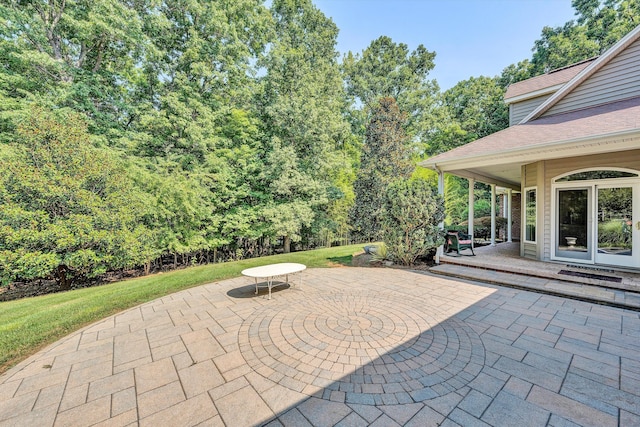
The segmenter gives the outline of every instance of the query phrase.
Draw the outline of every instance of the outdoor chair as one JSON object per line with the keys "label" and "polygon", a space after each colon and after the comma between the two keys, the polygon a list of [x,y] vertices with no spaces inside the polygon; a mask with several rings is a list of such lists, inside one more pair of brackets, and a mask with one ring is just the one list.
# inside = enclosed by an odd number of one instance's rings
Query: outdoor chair
{"label": "outdoor chair", "polygon": [[445,249],[445,253],[449,253],[455,250],[459,256],[463,255],[459,252],[466,249],[470,249],[472,253],[472,256],[476,256],[473,250],[473,243],[470,236],[466,234],[455,231],[449,231],[446,236]]}

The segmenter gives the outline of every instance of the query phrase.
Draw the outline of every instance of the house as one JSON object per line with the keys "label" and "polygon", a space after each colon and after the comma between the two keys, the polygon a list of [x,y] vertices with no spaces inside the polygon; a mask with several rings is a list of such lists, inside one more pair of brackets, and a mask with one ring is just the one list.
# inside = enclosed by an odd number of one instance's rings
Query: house
{"label": "house", "polygon": [[[640,269],[640,25],[599,57],[514,84],[507,89],[505,97],[510,113],[510,126],[506,129],[423,161],[419,165],[438,171],[440,192],[443,192],[444,172],[469,179],[471,190],[475,181],[490,183],[495,207],[496,187],[505,189],[507,197],[507,215],[511,218],[513,194],[519,193],[521,202],[520,229],[520,256],[536,260],[566,262],[622,268]],[[470,217],[473,217],[473,196],[470,191]],[[492,229],[492,242],[495,242],[495,225]]]}

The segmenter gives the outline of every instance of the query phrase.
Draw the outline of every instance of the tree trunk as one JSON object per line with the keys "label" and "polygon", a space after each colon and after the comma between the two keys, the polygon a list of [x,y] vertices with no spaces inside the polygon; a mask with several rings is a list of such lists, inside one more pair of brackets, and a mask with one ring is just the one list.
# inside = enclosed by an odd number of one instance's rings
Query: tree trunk
{"label": "tree trunk", "polygon": [[291,240],[289,236],[284,236],[284,253],[290,253]]}
{"label": "tree trunk", "polygon": [[57,269],[56,276],[56,278],[59,284],[61,290],[65,291],[70,289],[71,284],[67,276],[67,270],[68,270],[66,265],[59,265]]}

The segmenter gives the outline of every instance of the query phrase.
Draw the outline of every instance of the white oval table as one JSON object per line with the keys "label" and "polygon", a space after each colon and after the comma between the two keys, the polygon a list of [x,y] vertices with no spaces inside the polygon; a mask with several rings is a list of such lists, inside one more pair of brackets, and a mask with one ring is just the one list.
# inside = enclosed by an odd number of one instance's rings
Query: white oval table
{"label": "white oval table", "polygon": [[[271,299],[271,290],[273,286],[277,286],[289,284],[288,276],[291,274],[300,273],[306,269],[305,264],[293,263],[278,263],[263,266],[250,268],[246,269],[241,272],[242,275],[255,278],[255,283],[256,289],[255,293],[257,296],[259,287],[258,282],[258,278],[263,278],[267,280],[266,285],[261,285],[261,287],[268,287],[268,299]],[[285,282],[281,283],[273,284],[274,280],[281,277],[285,277]]]}

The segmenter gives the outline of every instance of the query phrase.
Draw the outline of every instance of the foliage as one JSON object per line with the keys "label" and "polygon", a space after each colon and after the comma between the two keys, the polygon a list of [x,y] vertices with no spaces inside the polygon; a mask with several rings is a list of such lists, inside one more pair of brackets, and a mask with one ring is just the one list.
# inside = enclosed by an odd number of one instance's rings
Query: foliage
{"label": "foliage", "polygon": [[[489,200],[483,198],[475,200],[474,205],[474,215],[476,218],[481,217],[485,217],[491,214],[491,204]],[[468,210],[467,212],[467,219],[468,217]]]}
{"label": "foliage", "polygon": [[534,52],[532,60],[535,74],[542,74],[598,55],[600,51],[598,43],[587,36],[586,28],[582,26],[577,26],[571,21],[561,27],[554,28],[548,27],[544,27],[542,31],[542,38],[535,42]]}
{"label": "foliage", "polygon": [[[442,109],[446,111],[447,120],[441,121],[449,125],[439,125],[433,134],[426,148],[426,154],[431,155],[446,151],[504,129],[509,126],[509,116],[508,109],[503,100],[505,90],[498,78],[479,77],[473,78],[460,82],[442,94]],[[468,184],[465,179],[454,177],[447,177],[445,183],[445,201],[447,213],[447,223],[457,223],[468,218]],[[475,213],[481,216],[487,214],[486,208],[491,209],[487,200],[488,193],[486,186],[478,183]]]}
{"label": "foliage", "polygon": [[363,151],[360,168],[354,185],[355,197],[355,203],[350,213],[351,223],[355,233],[366,239],[375,240],[380,230],[380,210],[382,206],[382,200],[380,195],[384,193],[392,181],[399,178],[409,178],[413,168],[408,148],[405,143],[407,137],[403,127],[404,121],[404,115],[400,113],[398,106],[393,98],[382,98],[375,109],[367,126],[366,141]]}
{"label": "foliage", "polygon": [[426,182],[419,180],[396,180],[389,186],[384,194],[381,218],[382,236],[389,258],[404,265],[412,265],[418,257],[425,255],[428,251],[436,248],[444,243],[444,232],[440,228],[438,224],[444,220],[444,208],[441,197],[436,193],[433,187]]}
{"label": "foliage", "polygon": [[[474,237],[486,239],[490,238],[491,232],[491,216],[474,217]],[[448,225],[446,229],[463,231],[466,233],[468,230],[468,220],[460,222],[456,225]],[[506,230],[508,221],[507,218],[496,216],[496,231],[502,230]]]}
{"label": "foliage", "polygon": [[577,23],[586,27],[587,36],[598,43],[601,52],[609,48],[630,31],[640,24],[640,2],[637,0],[573,0],[572,5],[576,10],[578,16]]}
{"label": "foliage", "polygon": [[502,73],[498,78],[498,83],[501,87],[505,89],[511,84],[519,82],[530,78],[534,76],[534,72],[533,65],[528,58],[515,64],[512,64],[503,69]]}
{"label": "foliage", "polygon": [[320,12],[309,0],[275,0],[272,7],[276,39],[261,64],[267,72],[262,82],[261,110],[267,149],[265,182],[269,183],[268,191],[269,195],[264,214],[275,236],[284,236],[285,251],[289,251],[289,242],[301,241],[304,229],[313,228],[318,233],[334,233],[345,226],[345,207],[341,200],[348,193],[353,179],[347,154],[342,149],[348,134],[348,126],[343,116],[345,101],[335,48],[338,30],[334,23]]}
{"label": "foliage", "polygon": [[[0,71],[0,90],[9,98],[23,100],[38,99],[41,103],[57,107],[66,106],[88,115],[91,119],[89,126],[92,131],[105,132],[125,124],[130,114],[130,105],[129,93],[120,86],[121,82],[126,82],[136,63],[147,56],[152,48],[143,31],[143,20],[136,10],[120,0],[80,0],[73,2],[45,2],[36,0],[5,2],[0,7],[0,15],[5,25],[0,26],[0,54],[6,61]],[[19,104],[8,107],[9,111],[21,110],[25,105]],[[5,130],[11,130],[15,124],[10,122]]]}
{"label": "foliage", "polygon": [[[404,126],[409,138],[406,142],[416,146],[416,150],[421,150],[420,145],[425,143],[432,131],[433,127],[440,123],[440,115],[437,105],[437,95],[439,88],[436,81],[427,79],[429,72],[435,67],[435,52],[429,51],[421,44],[412,52],[405,43],[394,43],[388,36],[382,36],[375,40],[360,54],[347,53],[341,62],[347,95],[351,97],[352,105],[350,112],[355,124],[364,124],[375,110],[380,98],[394,98],[398,104],[400,111],[406,115]],[[355,126],[353,132],[363,138],[364,126]]]}
{"label": "foliage", "polygon": [[625,220],[612,220],[604,222],[598,222],[598,247],[609,248],[615,247],[618,248],[632,248],[632,232],[631,227]]}
{"label": "foliage", "polygon": [[142,264],[150,257],[153,245],[153,234],[140,223],[140,213],[145,211],[144,198],[132,185],[122,164],[105,153],[87,145],[88,135],[83,122],[75,113],[50,117],[50,112],[35,108],[30,111],[29,118],[18,126],[15,142],[2,160],[2,170],[6,172],[0,176],[0,201],[3,207],[0,213],[0,280],[7,282],[54,276],[65,288],[70,285],[69,281],[78,276],[94,277],[109,270]]}
{"label": "foliage", "polygon": [[424,153],[430,156],[444,152],[504,129],[509,126],[509,116],[508,109],[503,100],[505,89],[500,83],[500,79],[481,76],[462,81],[446,91],[439,98],[440,107],[437,118],[431,127],[431,131],[424,145]]}
{"label": "foliage", "polygon": [[434,66],[435,53],[428,51],[423,45],[419,45],[416,50],[410,53],[407,45],[402,43],[396,44],[388,36],[382,36],[372,42],[361,54],[354,54],[350,52],[344,58],[343,67],[348,94],[354,97],[356,101],[374,109],[379,98],[384,97],[392,97],[403,101],[407,100],[415,93],[424,89],[425,79],[428,73]]}
{"label": "foliage", "polygon": [[557,28],[544,27],[540,39],[535,42],[532,60],[533,74],[536,75],[569,65],[599,55],[609,48],[640,23],[640,2],[636,0],[573,0],[572,5],[576,10],[577,19]]}
{"label": "foliage", "polygon": [[509,124],[508,109],[503,100],[505,91],[500,85],[498,79],[481,76],[477,78],[472,77],[467,80],[460,82],[443,94],[444,104],[451,110],[453,118],[458,122],[465,133],[465,140],[456,142],[470,141],[481,138],[506,128]]}
{"label": "foliage", "polygon": [[465,220],[468,220],[468,189],[469,185],[468,180],[453,175],[445,174],[445,200],[446,224],[458,224]]}

